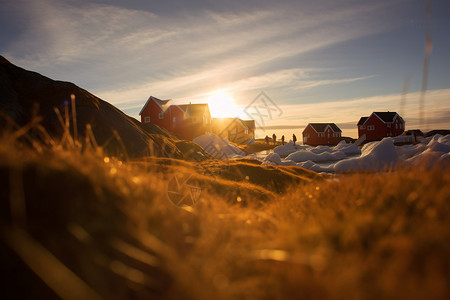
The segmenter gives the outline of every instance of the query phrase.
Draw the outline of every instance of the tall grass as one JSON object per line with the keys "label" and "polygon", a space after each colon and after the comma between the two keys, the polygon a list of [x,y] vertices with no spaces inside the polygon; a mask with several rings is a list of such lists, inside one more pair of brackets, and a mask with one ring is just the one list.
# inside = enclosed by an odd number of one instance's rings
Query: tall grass
{"label": "tall grass", "polygon": [[[3,136],[0,145],[0,200],[1,207],[0,256],[5,287],[2,291],[4,298],[127,299],[448,299],[450,295],[450,173],[448,169],[402,169],[381,173],[348,174],[332,177],[323,177],[291,167],[266,167],[235,162],[206,162],[202,165],[170,159],[155,158],[139,161],[123,161],[104,155],[94,148],[67,142],[68,136],[36,149],[38,142],[30,148],[18,142],[17,132]],[[180,173],[191,174],[193,182],[204,188],[199,201],[192,207],[177,207],[166,197],[169,180]],[[273,180],[266,180],[273,174],[288,184],[276,185]],[[265,175],[252,181],[258,170]],[[212,173],[203,173],[205,167],[212,169]]]}

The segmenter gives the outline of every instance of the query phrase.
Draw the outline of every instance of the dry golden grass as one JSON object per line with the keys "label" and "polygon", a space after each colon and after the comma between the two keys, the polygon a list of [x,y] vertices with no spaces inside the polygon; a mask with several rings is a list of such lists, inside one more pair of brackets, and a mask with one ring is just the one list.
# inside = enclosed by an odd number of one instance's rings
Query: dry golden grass
{"label": "dry golden grass", "polygon": [[[30,149],[18,143],[16,137],[3,136],[0,145],[0,256],[5,287],[2,292],[6,299],[17,298],[50,299],[60,297],[67,299],[315,299],[450,299],[450,169],[403,169],[383,173],[349,174],[325,178],[299,168],[265,167],[242,161],[210,161],[195,163],[171,159],[151,158],[144,161],[122,161],[102,155],[101,151],[56,141],[53,146]],[[200,199],[194,206],[176,207],[168,198],[167,188],[174,177],[192,176],[188,183],[203,188]]]}
{"label": "dry golden grass", "polygon": [[246,153],[246,154],[250,154],[266,150],[272,149],[282,144],[280,143],[282,142],[277,142],[277,144],[273,144],[273,141],[268,144],[264,141],[257,140],[252,144],[248,144],[244,145],[234,144],[236,146]]}

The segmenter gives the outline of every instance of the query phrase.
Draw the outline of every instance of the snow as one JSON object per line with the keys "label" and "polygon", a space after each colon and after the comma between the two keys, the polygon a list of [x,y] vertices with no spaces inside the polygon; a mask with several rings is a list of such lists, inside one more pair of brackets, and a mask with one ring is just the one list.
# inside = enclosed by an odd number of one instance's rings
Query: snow
{"label": "snow", "polygon": [[211,133],[207,133],[197,137],[192,141],[199,145],[209,153],[216,158],[222,159],[223,158],[232,158],[245,156],[245,153],[237,147],[229,143],[227,138],[222,138],[218,136]]}
{"label": "snow", "polygon": [[360,149],[356,145],[352,144],[348,144],[344,141],[342,141],[337,145],[333,147],[323,146],[319,146],[315,147],[302,145],[294,145],[292,141],[288,142],[290,143],[276,147],[273,151],[278,154],[282,157],[286,157],[286,159],[292,160],[296,162],[304,162],[310,160],[314,162],[335,161],[344,159],[352,155],[357,155],[361,153]]}
{"label": "snow", "polygon": [[420,139],[418,144],[411,145],[395,146],[394,143],[404,141],[397,138],[385,138],[381,141],[373,142],[364,145],[361,150],[355,144],[347,144],[344,140],[334,147],[322,146],[313,147],[307,146],[295,145],[291,142],[285,145],[276,147],[273,153],[269,154],[263,161],[263,164],[280,165],[295,165],[318,172],[335,173],[353,171],[378,171],[387,170],[400,165],[424,165],[430,168],[437,165],[444,169],[450,167],[450,135],[443,136],[438,134],[434,136]]}
{"label": "snow", "polygon": [[[400,139],[389,137],[382,140],[365,144],[361,149],[353,144],[342,141],[334,147],[322,146],[315,147],[302,145],[294,145],[292,141],[286,144],[274,148],[273,152],[264,157],[257,157],[263,165],[298,166],[318,172],[336,173],[354,171],[378,171],[387,170],[400,165],[413,166],[418,165],[430,167],[439,166],[444,169],[450,167],[450,135],[443,136],[438,134],[427,138],[420,138],[419,143],[400,146],[394,146]],[[193,140],[216,158],[233,158],[246,156],[244,152],[235,146],[229,143],[227,139],[209,133],[198,137]]]}
{"label": "snow", "polygon": [[302,162],[307,161],[309,160],[314,162],[333,161],[340,160],[346,158],[347,158],[347,156],[344,152],[340,151],[334,151],[330,153],[331,152],[324,151],[319,154],[317,154],[312,150],[300,150],[290,154],[286,157],[286,159],[295,161],[296,162]]}
{"label": "snow", "polygon": [[287,166],[296,165],[296,162],[292,161],[293,160],[282,159],[278,153],[271,153],[266,157],[265,157],[262,163],[262,165],[280,165]]}
{"label": "snow", "polygon": [[355,144],[351,143],[346,143],[344,140],[339,143],[339,144],[332,148],[335,151],[341,151],[345,153],[346,155],[350,155],[361,154],[361,150]]}
{"label": "snow", "polygon": [[364,145],[360,152],[362,152],[360,157],[352,158],[339,161],[334,166],[334,172],[357,171],[378,171],[390,168],[395,167],[399,161],[399,156],[397,151],[395,148],[392,138],[386,138],[379,142],[372,142]]}
{"label": "snow", "polygon": [[274,153],[276,153],[280,155],[280,157],[285,157],[292,153],[297,151],[300,150],[310,148],[309,146],[294,145],[292,140],[290,141],[284,145],[282,145],[278,146],[273,149]]}

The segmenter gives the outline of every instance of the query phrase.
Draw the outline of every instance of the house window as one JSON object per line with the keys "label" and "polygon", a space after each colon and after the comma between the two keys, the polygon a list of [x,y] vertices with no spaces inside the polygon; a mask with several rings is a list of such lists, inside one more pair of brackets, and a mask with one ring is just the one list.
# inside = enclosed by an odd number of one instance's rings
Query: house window
{"label": "house window", "polygon": [[391,123],[388,123],[387,126],[389,129],[391,127]]}
{"label": "house window", "polygon": [[365,130],[367,128],[363,125],[361,125],[360,128],[361,130]]}
{"label": "house window", "polygon": [[149,116],[145,116],[147,117],[144,117],[144,123],[150,123],[150,121],[151,121]]}
{"label": "house window", "polygon": [[162,112],[161,111],[158,115],[159,119],[163,119],[164,117],[164,113]]}
{"label": "house window", "polygon": [[396,129],[398,129],[398,124],[396,122]]}
{"label": "house window", "polygon": [[247,136],[248,133],[248,129],[245,129],[245,133]]}
{"label": "house window", "polygon": [[375,130],[375,126],[374,125],[370,125],[366,127],[368,128],[366,129],[371,130]]}
{"label": "house window", "polygon": [[172,122],[175,123],[176,123],[176,117],[173,117]]}

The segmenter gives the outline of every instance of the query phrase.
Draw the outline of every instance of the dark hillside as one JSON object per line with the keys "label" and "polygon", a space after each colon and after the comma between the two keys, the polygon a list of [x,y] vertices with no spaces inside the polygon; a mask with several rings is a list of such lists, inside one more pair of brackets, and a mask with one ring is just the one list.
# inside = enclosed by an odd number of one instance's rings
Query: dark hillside
{"label": "dark hillside", "polygon": [[[93,135],[88,134],[98,145],[102,147],[106,154],[129,157],[141,157],[151,155],[190,159],[194,155],[198,156],[198,152],[204,152],[201,148],[190,142],[182,142],[183,152],[177,146],[176,141],[181,142],[166,131],[156,126],[143,125],[138,121],[126,115],[114,106],[72,83],[52,80],[35,72],[28,71],[12,64],[0,55],[0,127],[13,126],[20,128],[31,122],[37,116],[42,117],[41,126],[54,138],[60,138],[63,134],[65,129],[55,110],[56,108],[64,119],[66,110],[72,116],[71,106],[71,95],[75,95],[76,118],[77,130],[79,139],[85,138],[87,127],[90,123]],[[72,117],[68,124],[73,135]]]}

